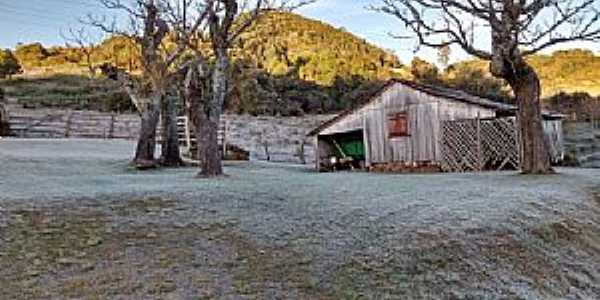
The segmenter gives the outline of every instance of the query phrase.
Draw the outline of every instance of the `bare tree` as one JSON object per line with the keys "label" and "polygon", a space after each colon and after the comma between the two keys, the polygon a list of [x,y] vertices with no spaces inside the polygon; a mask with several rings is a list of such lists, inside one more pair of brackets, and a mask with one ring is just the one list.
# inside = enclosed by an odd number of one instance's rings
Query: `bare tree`
{"label": "bare tree", "polygon": [[[126,13],[129,18],[129,28],[121,29],[116,25],[116,21],[109,22],[105,17],[88,16],[88,23],[108,33],[125,37],[135,42],[141,49],[140,57],[142,69],[141,79],[137,80],[121,71],[114,68],[104,68],[112,78],[120,81],[137,108],[141,116],[141,129],[134,160],[135,166],[142,169],[155,167],[157,163],[154,158],[156,142],[156,131],[160,116],[162,116],[163,133],[160,163],[166,166],[178,166],[183,163],[180,154],[177,130],[176,103],[167,99],[167,92],[177,74],[174,66],[186,50],[192,32],[195,32],[202,23],[207,14],[201,12],[191,19],[194,21],[188,24],[187,11],[191,0],[185,0],[183,6],[173,5],[173,1],[163,0],[140,0],[130,1],[129,5],[119,0],[98,0],[107,8]],[[176,47],[167,47],[167,38],[171,38],[176,42]]]}
{"label": "bare tree", "polygon": [[[540,104],[540,82],[535,70],[525,61],[526,57],[553,46],[573,41],[600,41],[600,1],[594,0],[379,0],[380,4],[372,9],[397,17],[416,37],[420,45],[437,48],[454,45],[458,46],[471,55],[490,62],[490,71],[494,76],[506,80],[513,90],[518,106],[519,133],[521,138],[522,150],[521,169],[524,174],[543,174],[552,173],[547,144],[544,136]],[[485,34],[491,37],[491,44],[481,48],[475,42],[475,35]]]}
{"label": "bare tree", "polygon": [[443,71],[447,70],[450,61],[451,49],[449,45],[448,45],[438,48],[437,57],[438,55],[438,61],[441,65],[443,67]]}
{"label": "bare tree", "polygon": [[96,37],[87,31],[85,27],[81,27],[79,28],[70,28],[65,32],[60,33],[63,39],[66,43],[66,46],[69,47],[73,44],[77,46],[79,51],[84,55],[85,63],[91,78],[95,77],[98,67],[93,62],[93,56],[95,52],[99,49],[99,44],[100,39]]}
{"label": "bare tree", "polygon": [[218,146],[218,129],[225,102],[229,96],[230,84],[231,49],[235,46],[236,42],[244,32],[260,19],[263,13],[272,10],[292,10],[317,0],[292,1],[288,0],[271,1],[265,0],[204,0],[202,6],[207,14],[205,27],[197,31],[197,38],[210,44],[210,53],[198,51],[199,47],[193,44],[192,48],[196,49],[196,58],[189,65],[183,93],[186,97],[186,102],[190,110],[192,123],[196,131],[201,171],[199,175],[203,177],[211,177],[223,175],[222,162],[222,155]]}

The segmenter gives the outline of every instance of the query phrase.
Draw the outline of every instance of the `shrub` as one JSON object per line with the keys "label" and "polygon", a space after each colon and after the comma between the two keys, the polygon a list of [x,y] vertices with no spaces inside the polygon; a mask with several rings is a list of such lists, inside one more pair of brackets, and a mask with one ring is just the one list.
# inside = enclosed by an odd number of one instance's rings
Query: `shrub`
{"label": "shrub", "polygon": [[41,61],[48,57],[49,55],[48,51],[39,43],[35,43],[33,44],[23,45],[16,47],[15,55],[20,63],[21,64],[26,67],[35,67],[41,65]]}
{"label": "shrub", "polygon": [[12,75],[19,73],[21,70],[21,66],[16,58],[10,50],[6,49],[7,50],[0,50],[0,78],[4,78],[8,76],[10,79]]}

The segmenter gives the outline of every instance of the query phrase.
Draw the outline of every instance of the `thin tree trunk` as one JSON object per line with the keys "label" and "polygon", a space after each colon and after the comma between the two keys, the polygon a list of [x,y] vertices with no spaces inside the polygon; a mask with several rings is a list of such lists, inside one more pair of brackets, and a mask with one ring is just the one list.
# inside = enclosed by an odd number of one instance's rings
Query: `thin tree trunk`
{"label": "thin tree trunk", "polygon": [[162,136],[161,155],[160,161],[163,166],[172,167],[178,167],[183,165],[183,161],[180,153],[178,132],[177,119],[177,114],[175,102],[165,98],[161,103]]}
{"label": "thin tree trunk", "polygon": [[85,54],[86,56],[86,61],[88,69],[90,76],[91,79],[95,78],[96,72],[96,68],[93,63],[92,61],[91,54],[86,50]]}
{"label": "thin tree trunk", "polygon": [[160,109],[159,102],[155,101],[146,104],[145,108],[141,113],[141,126],[136,149],[135,157],[133,163],[137,169],[144,169],[155,168],[157,165],[155,158],[156,138],[156,131],[160,114]]}
{"label": "thin tree trunk", "polygon": [[10,132],[9,116],[7,111],[5,110],[4,105],[1,101],[3,100],[0,97],[0,136],[8,136]]}
{"label": "thin tree trunk", "polygon": [[543,121],[540,104],[540,82],[538,77],[534,70],[530,68],[517,73],[520,74],[516,80],[510,82],[515,94],[518,105],[518,120],[521,145],[521,170],[523,174],[546,174],[553,173],[549,151],[548,142],[544,133],[543,126]]}

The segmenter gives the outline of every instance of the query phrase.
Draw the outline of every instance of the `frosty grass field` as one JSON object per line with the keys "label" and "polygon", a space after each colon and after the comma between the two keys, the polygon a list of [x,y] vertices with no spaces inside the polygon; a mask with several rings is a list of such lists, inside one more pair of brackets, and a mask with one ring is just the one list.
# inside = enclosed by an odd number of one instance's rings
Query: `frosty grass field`
{"label": "frosty grass field", "polygon": [[600,296],[600,169],[558,169],[559,174],[545,177],[523,177],[512,172],[459,174],[389,175],[362,173],[315,173],[310,167],[252,162],[226,162],[227,177],[211,180],[195,178],[195,168],[172,169],[138,172],[126,167],[135,145],[127,141],[77,140],[20,140],[0,139],[0,291],[10,299],[50,298],[177,299],[274,299],[396,299],[401,298],[450,299],[594,299]]}

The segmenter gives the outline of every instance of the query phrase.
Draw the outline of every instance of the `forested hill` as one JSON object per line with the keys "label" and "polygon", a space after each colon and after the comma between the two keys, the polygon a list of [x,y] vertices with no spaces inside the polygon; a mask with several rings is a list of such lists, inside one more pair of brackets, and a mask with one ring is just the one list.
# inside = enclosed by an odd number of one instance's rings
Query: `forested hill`
{"label": "forested hill", "polygon": [[349,78],[353,76],[359,76],[365,79],[385,79],[391,77],[393,69],[401,67],[400,62],[396,56],[368,43],[343,29],[338,29],[319,21],[309,19],[296,14],[274,12],[264,16],[252,29],[242,36],[242,42],[243,56],[258,63],[258,67],[274,75],[282,75],[298,65],[300,78],[323,85],[333,85],[336,77]]}
{"label": "forested hill", "polygon": [[[578,49],[572,50],[557,51],[550,55],[535,55],[528,58],[529,63],[534,67],[540,77],[543,93],[542,97],[550,97],[561,92],[572,93],[579,92],[588,93],[593,96],[600,96],[600,56],[594,54],[593,51]],[[459,63],[453,67],[459,68],[464,67],[477,68],[487,73],[489,68],[487,62],[476,60]]]}
{"label": "forested hill", "polygon": [[274,12],[263,16],[242,38],[235,54],[238,68],[235,93],[229,108],[233,111],[262,114],[294,114],[338,111],[355,105],[363,101],[386,80],[399,75],[395,74],[402,66],[398,58],[389,52],[368,43],[364,40],[342,29],[337,29],[327,24],[290,13],[278,13]]}

